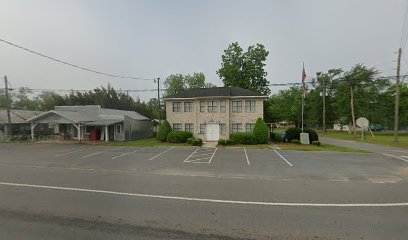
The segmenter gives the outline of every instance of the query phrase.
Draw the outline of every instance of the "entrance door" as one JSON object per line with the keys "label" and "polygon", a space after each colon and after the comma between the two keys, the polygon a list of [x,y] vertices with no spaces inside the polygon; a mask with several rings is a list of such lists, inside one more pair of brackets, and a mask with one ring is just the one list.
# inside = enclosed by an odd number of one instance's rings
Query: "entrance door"
{"label": "entrance door", "polygon": [[218,141],[219,139],[219,124],[217,123],[207,123],[206,126],[206,137],[207,141]]}

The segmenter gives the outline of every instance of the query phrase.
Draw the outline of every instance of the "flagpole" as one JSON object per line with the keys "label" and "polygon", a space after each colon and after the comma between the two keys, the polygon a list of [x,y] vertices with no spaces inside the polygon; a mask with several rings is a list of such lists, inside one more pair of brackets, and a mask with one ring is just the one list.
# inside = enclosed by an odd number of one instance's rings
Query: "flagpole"
{"label": "flagpole", "polygon": [[305,78],[304,80],[305,76],[304,63],[303,61],[302,79],[302,101],[301,112],[302,110],[301,115],[301,130],[303,134],[304,126],[304,106],[305,90],[305,82],[304,84]]}

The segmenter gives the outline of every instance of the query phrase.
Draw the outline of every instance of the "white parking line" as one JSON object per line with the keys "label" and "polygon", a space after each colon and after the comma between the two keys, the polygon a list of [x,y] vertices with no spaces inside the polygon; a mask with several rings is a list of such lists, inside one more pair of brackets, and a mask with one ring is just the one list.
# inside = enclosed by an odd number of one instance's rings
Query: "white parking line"
{"label": "white parking line", "polygon": [[176,147],[172,147],[172,148],[166,150],[158,154],[153,157],[152,157],[149,159],[147,160],[152,160],[167,152],[175,148]]}
{"label": "white parking line", "polygon": [[203,156],[208,155],[212,155],[212,153],[204,153],[206,154],[202,154],[191,156],[192,157]]}
{"label": "white parking line", "polygon": [[403,158],[401,157],[403,156],[400,157],[389,154],[383,153],[383,155],[393,157],[404,161],[408,163],[408,160]]}
{"label": "white parking line", "polygon": [[210,164],[214,156],[218,149],[218,147],[217,147],[214,152],[209,161]]}
{"label": "white parking line", "polygon": [[274,149],[272,150],[278,155],[291,167],[293,167],[293,164],[291,163],[277,151]]}
{"label": "white parking line", "polygon": [[244,150],[246,158],[247,164],[250,165],[250,164],[247,153],[246,148],[244,148]]}
{"label": "white parking line", "polygon": [[171,196],[165,195],[143,194],[124,192],[111,191],[103,190],[80,188],[64,187],[45,185],[25,184],[21,183],[1,182],[0,181],[0,185],[6,186],[31,188],[44,189],[59,190],[64,191],[79,192],[114,195],[125,196],[138,197],[160,199],[183,201],[190,201],[212,203],[230,204],[251,205],[275,206],[314,207],[404,207],[408,206],[408,202],[384,203],[308,203],[298,202],[300,203],[292,202],[271,202],[249,201],[229,200],[213,199],[199,198],[189,197]]}
{"label": "white parking line", "polygon": [[57,157],[66,155],[78,152],[89,149],[92,149],[90,148],[83,148],[78,150],[77,150],[63,153],[55,155],[54,157]]}
{"label": "white parking line", "polygon": [[184,161],[185,163],[188,162],[188,159],[202,147],[199,147],[189,155]]}
{"label": "white parking line", "polygon": [[81,158],[85,158],[96,155],[110,151],[116,149],[121,149],[125,147],[118,147],[120,148],[115,148],[102,151],[86,155]]}
{"label": "white parking line", "polygon": [[131,152],[124,153],[120,155],[119,155],[111,158],[114,159],[124,156],[135,153],[136,152],[140,151],[149,147],[143,147],[145,148],[141,148]]}

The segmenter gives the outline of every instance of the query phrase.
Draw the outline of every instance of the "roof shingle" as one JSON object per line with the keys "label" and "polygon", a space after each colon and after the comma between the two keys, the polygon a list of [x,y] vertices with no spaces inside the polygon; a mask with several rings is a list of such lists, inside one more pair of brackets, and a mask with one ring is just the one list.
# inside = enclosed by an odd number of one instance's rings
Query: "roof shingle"
{"label": "roof shingle", "polygon": [[198,88],[190,89],[173,95],[167,96],[163,99],[180,98],[190,98],[211,97],[230,97],[249,96],[253,96],[262,97],[263,95],[259,93],[246,89],[245,89],[238,87],[218,87],[214,88]]}

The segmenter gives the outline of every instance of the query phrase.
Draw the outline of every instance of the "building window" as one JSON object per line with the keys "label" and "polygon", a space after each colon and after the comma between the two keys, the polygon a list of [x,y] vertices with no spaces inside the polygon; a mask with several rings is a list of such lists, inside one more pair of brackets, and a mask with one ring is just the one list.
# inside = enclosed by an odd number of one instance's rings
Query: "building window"
{"label": "building window", "polygon": [[186,123],[185,126],[185,131],[187,131],[193,133],[194,133],[194,125],[191,123]]}
{"label": "building window", "polygon": [[121,126],[122,125],[118,124],[114,126],[116,126],[116,133],[119,134],[122,132]]}
{"label": "building window", "polygon": [[242,123],[233,123],[232,126],[232,133],[241,132],[242,130]]}
{"label": "building window", "polygon": [[255,112],[256,104],[255,100],[247,100],[249,101],[245,101],[245,111],[248,112]]}
{"label": "building window", "polygon": [[216,112],[218,107],[217,105],[217,101],[208,101],[208,112]]}
{"label": "building window", "polygon": [[205,102],[204,101],[200,101],[200,112],[205,112]]}
{"label": "building window", "polygon": [[226,124],[220,124],[220,135],[226,135]]}
{"label": "building window", "polygon": [[173,126],[173,130],[177,130],[181,131],[182,129],[182,124],[180,123],[174,123]]}
{"label": "building window", "polygon": [[226,102],[224,101],[220,101],[220,111],[222,112],[226,112]]}
{"label": "building window", "polygon": [[235,112],[241,112],[242,108],[242,101],[232,101],[232,111]]}
{"label": "building window", "polygon": [[253,131],[255,124],[253,123],[246,123],[246,132],[253,132]]}
{"label": "building window", "polygon": [[207,125],[203,124],[200,124],[200,134],[205,134],[205,126]]}
{"label": "building window", "polygon": [[184,102],[184,112],[193,112],[193,102]]}
{"label": "building window", "polygon": [[180,102],[174,102],[172,103],[173,111],[174,112],[181,112],[182,110],[182,103]]}

